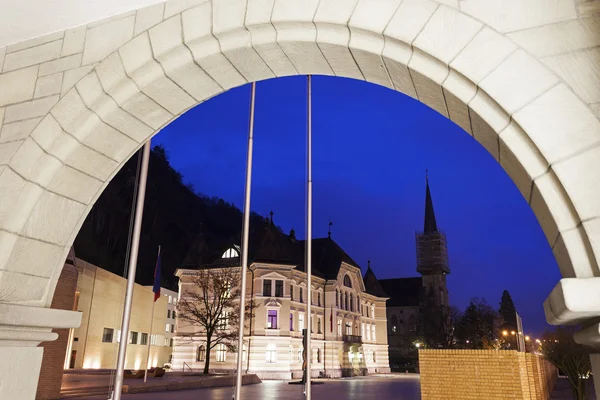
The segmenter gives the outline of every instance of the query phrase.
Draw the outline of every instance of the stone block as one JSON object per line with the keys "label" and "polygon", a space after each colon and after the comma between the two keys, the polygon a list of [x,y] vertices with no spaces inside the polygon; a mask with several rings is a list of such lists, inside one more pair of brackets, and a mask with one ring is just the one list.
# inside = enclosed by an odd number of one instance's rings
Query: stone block
{"label": "stone block", "polygon": [[64,40],[62,49],[61,53],[61,57],[68,56],[83,52],[87,27],[85,26],[79,26],[79,27],[71,29],[66,30],[64,34]]}
{"label": "stone block", "polygon": [[183,45],[181,34],[182,30],[181,21],[179,17],[174,17],[150,29],[149,34],[151,43],[154,54],[157,60],[161,63],[166,75],[193,97],[197,101],[202,101],[215,95],[222,91],[221,87],[207,74],[195,64],[191,53],[188,48]]}
{"label": "stone block", "polygon": [[39,98],[61,93],[61,90],[63,78],[63,73],[58,73],[46,76],[38,78],[35,87],[34,98]]}
{"label": "stone block", "polygon": [[414,41],[413,46],[417,48],[448,65],[456,56],[473,38],[482,28],[482,24],[456,10],[446,7],[438,7],[430,19]]}
{"label": "stone block", "polygon": [[[0,219],[0,229],[12,232],[19,232],[22,228],[33,208],[43,191],[41,187],[35,183],[24,181],[22,186],[18,192],[14,193],[14,200],[11,201],[6,208],[4,217]],[[6,168],[5,171],[10,170],[10,168]]]}
{"label": "stone block", "polygon": [[34,130],[31,135],[32,139],[46,152],[63,161],[78,145],[77,141],[71,136],[65,132],[51,115],[46,115]]}
{"label": "stone block", "polygon": [[554,164],[552,168],[563,185],[569,196],[570,200],[573,204],[580,220],[584,221],[594,219],[600,217],[600,202],[594,201],[590,201],[590,199],[600,199],[600,168],[598,168],[598,160],[600,160],[600,142],[596,147],[592,148],[563,161]]}
{"label": "stone block", "polygon": [[0,86],[2,89],[0,92],[0,106],[22,102],[23,101],[32,99],[33,97],[38,70],[38,66],[34,66],[14,71],[8,73],[0,74]]}
{"label": "stone block", "polygon": [[55,265],[61,262],[60,258],[64,249],[60,246],[4,232],[0,232],[0,244],[3,240],[7,239],[15,245],[5,248],[7,259],[5,263],[0,264],[0,269],[22,273],[41,277],[50,278],[53,274]]}
{"label": "stone block", "polygon": [[51,61],[44,63],[40,65],[39,75],[44,76],[70,70],[77,68],[81,65],[81,54],[79,53],[73,55],[64,57]]}
{"label": "stone block", "polygon": [[[545,58],[543,62],[562,78],[574,91],[580,97],[587,103],[600,102],[600,70],[600,48],[594,48]],[[597,31],[600,32],[600,25]]]}
{"label": "stone block", "polygon": [[558,83],[557,78],[542,65],[522,50],[518,50],[501,63],[497,68],[488,75],[480,82],[479,86],[489,94],[508,114],[512,114],[531,102]]}
{"label": "stone block", "polygon": [[9,142],[25,139],[28,136],[41,120],[43,118],[35,118],[12,123],[5,123],[2,127],[0,131],[0,143]]}
{"label": "stone block", "polygon": [[246,79],[240,74],[220,51],[220,46],[218,40],[213,36],[211,31],[212,25],[212,12],[211,3],[205,3],[200,6],[187,11],[182,14],[183,24],[184,40],[186,44],[190,49],[196,62],[224,89],[228,89],[239,86],[246,83]]}
{"label": "stone block", "polygon": [[450,67],[455,69],[465,76],[477,84],[484,78],[512,53],[518,48],[515,44],[504,36],[485,26],[450,63]]}
{"label": "stone block", "polygon": [[56,158],[44,152],[42,148],[31,138],[27,138],[19,148],[11,160],[8,165],[15,171],[23,177],[28,180],[36,183],[43,187],[46,186],[54,174],[61,167],[61,162]]}
{"label": "stone block", "polygon": [[165,3],[158,3],[137,10],[134,31],[134,36],[136,36],[140,33],[147,30],[161,22],[163,18]]}
{"label": "stone block", "polygon": [[8,123],[37,117],[41,117],[47,114],[54,105],[58,102],[59,96],[56,95],[25,102],[7,107],[5,112],[4,123]]}
{"label": "stone block", "polygon": [[63,39],[64,33],[62,32],[57,32],[45,35],[44,35],[7,46],[6,53],[11,53],[19,51],[26,49],[36,47],[45,44]]}
{"label": "stone block", "polygon": [[23,140],[18,140],[10,142],[4,143],[0,143],[0,165],[4,165],[8,164],[8,163],[19,147],[22,144]]}
{"label": "stone block", "polygon": [[594,220],[583,221],[583,228],[591,245],[591,247],[595,257],[596,265],[600,266],[600,219],[592,219]]}
{"label": "stone block", "polygon": [[294,67],[276,42],[276,32],[274,27],[271,23],[271,15],[274,4],[274,0],[247,0],[245,26],[251,34],[251,44],[269,68],[277,76],[283,76],[296,75],[297,73]]}
{"label": "stone block", "polygon": [[[40,304],[43,299],[49,279],[30,275],[17,272],[0,270],[0,302],[30,304]],[[16,398],[22,399],[35,397],[35,391],[39,374],[39,368],[42,354],[40,350],[39,355],[40,360],[36,360],[37,364],[36,372],[32,372],[32,367],[29,363],[27,370],[21,372],[23,376],[28,376],[28,379],[35,379],[36,384],[31,386],[22,382],[20,387],[10,384],[7,387],[3,385],[3,393],[14,393]],[[20,361],[19,364],[24,362],[23,358],[29,348],[19,348],[20,351],[13,356]],[[1,352],[5,356],[9,347],[3,347]],[[28,397],[22,397],[24,393]],[[22,289],[27,287],[27,291]],[[11,373],[15,374],[14,369]]]}
{"label": "stone block", "polygon": [[[582,225],[576,228],[565,232],[561,232],[559,238],[554,245],[552,250],[559,266],[563,277],[591,278],[598,275],[600,271],[592,248],[590,247],[587,234]],[[573,272],[567,275],[563,273],[564,270]]]}
{"label": "stone block", "polygon": [[164,18],[165,20],[176,14],[178,14],[186,10],[204,3],[208,2],[208,0],[170,0],[165,3]]}
{"label": "stone block", "polygon": [[[25,184],[25,180],[11,169],[10,168],[2,167],[2,171],[0,171],[0,223],[4,222],[6,218],[10,216],[10,212],[14,206],[15,202],[23,188]],[[5,248],[0,257],[8,257],[9,253],[5,253],[6,249]],[[3,268],[1,265],[0,269]]]}
{"label": "stone block", "polygon": [[563,186],[552,170],[535,179],[530,200],[530,205],[536,216],[539,223],[542,228],[551,247],[556,240],[559,233],[575,228],[579,223],[576,213],[566,194]]}
{"label": "stone block", "polygon": [[510,33],[506,35],[526,50],[538,57],[546,57],[579,50],[592,48],[600,45],[600,37],[597,33],[600,28],[600,16],[582,18],[551,24],[538,27]]}
{"label": "stone block", "polygon": [[467,133],[472,134],[471,124],[468,105],[477,93],[477,87],[469,80],[454,70],[450,70],[448,77],[444,80],[443,85],[444,96],[450,119],[464,129]]}
{"label": "stone block", "polygon": [[29,237],[64,246],[72,233],[87,207],[82,204],[62,196],[46,191],[42,195],[31,212],[28,219],[23,228],[22,233]]}
{"label": "stone block", "polygon": [[114,172],[118,167],[118,163],[111,159],[83,145],[78,145],[68,156],[65,161],[65,164],[85,173],[103,182],[107,180]]}
{"label": "stone block", "polygon": [[56,193],[84,204],[90,204],[101,188],[102,188],[103,182],[68,166],[63,165],[46,188]]}
{"label": "stone block", "polygon": [[532,181],[546,172],[548,168],[547,162],[534,144],[520,126],[513,121],[499,134],[500,142],[499,158],[500,163],[522,194],[528,203],[531,197]]}
{"label": "stone block", "polygon": [[96,64],[91,64],[85,66],[69,70],[64,72],[64,77],[61,90],[61,97],[76,84],[82,78],[94,68]]}
{"label": "stone block", "polygon": [[196,101],[178,86],[165,76],[160,64],[154,60],[148,34],[145,33],[140,35],[127,44],[120,48],[119,52],[125,69],[127,73],[136,83],[144,93],[174,115],[179,114],[196,104]]}
{"label": "stone block", "polygon": [[408,65],[419,101],[427,105],[441,114],[448,117],[448,113],[441,85],[449,74],[448,68],[437,60],[417,50],[416,49]]}
{"label": "stone block", "polygon": [[600,122],[590,111],[563,83],[553,88],[519,111],[513,117],[524,129],[550,164],[569,157],[600,142]]}
{"label": "stone block", "polygon": [[61,126],[64,129],[71,125],[77,118],[86,111],[86,107],[83,101],[75,89],[70,89],[59,101],[53,108],[51,111],[52,115]]}
{"label": "stone block", "polygon": [[5,72],[23,68],[38,64],[42,62],[49,61],[60,57],[60,53],[62,45],[62,40],[58,40],[53,42],[52,42],[12,53],[8,53],[5,57],[3,71]]}
{"label": "stone block", "polygon": [[384,31],[384,35],[388,36],[410,45],[421,31],[440,4],[429,0],[404,0],[400,5]]}
{"label": "stone block", "polygon": [[4,62],[4,60],[6,52],[6,47],[0,47],[0,71],[2,71]]}
{"label": "stone block", "polygon": [[110,54],[132,39],[134,26],[135,16],[131,16],[121,19],[110,21],[98,26],[88,29],[84,48],[82,64],[85,65],[103,60]]}
{"label": "stone block", "polygon": [[530,0],[526,1],[516,0],[460,0],[460,10],[464,13],[468,14],[480,20],[494,29],[503,33],[525,29],[553,23],[566,20],[575,19],[577,16],[573,0],[558,0],[548,3],[547,0]]}

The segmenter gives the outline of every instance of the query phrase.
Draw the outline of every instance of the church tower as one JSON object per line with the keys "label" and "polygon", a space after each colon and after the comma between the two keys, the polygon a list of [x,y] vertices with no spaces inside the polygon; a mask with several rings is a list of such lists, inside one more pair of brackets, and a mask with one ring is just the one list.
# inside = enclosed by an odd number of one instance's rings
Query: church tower
{"label": "church tower", "polygon": [[417,271],[422,275],[423,289],[424,289],[422,301],[426,307],[433,307],[448,306],[448,293],[446,283],[446,275],[450,273],[448,261],[447,246],[446,235],[438,230],[428,178],[426,174],[426,190],[424,227],[423,232],[416,233],[417,267]]}

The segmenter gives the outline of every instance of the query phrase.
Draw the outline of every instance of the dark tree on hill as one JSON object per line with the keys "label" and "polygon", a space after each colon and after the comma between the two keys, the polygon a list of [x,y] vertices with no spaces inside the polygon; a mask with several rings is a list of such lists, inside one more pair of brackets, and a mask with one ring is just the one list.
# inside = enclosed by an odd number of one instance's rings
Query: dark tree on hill
{"label": "dark tree on hill", "polygon": [[[211,198],[194,192],[191,186],[183,183],[182,175],[170,166],[167,153],[162,146],[155,146],[151,152],[143,222],[141,235],[136,282],[145,285],[152,284],[158,245],[162,246],[161,256],[162,266],[162,286],[177,290],[177,280],[173,275],[176,268],[180,267],[195,239],[201,233],[210,252],[204,253],[202,262],[209,263],[220,256],[219,251],[228,244],[232,237],[238,236],[242,226],[242,212],[232,204],[218,198]],[[75,240],[75,249],[77,256],[111,272],[122,275],[126,259],[133,195],[135,186],[138,155],[134,155],[114,177],[98,199],[86,219]],[[253,213],[251,223],[261,224],[264,218]]]}
{"label": "dark tree on hill", "polygon": [[498,311],[503,320],[502,329],[510,331],[517,331],[516,313],[516,309],[511,297],[508,291],[504,290],[501,298],[500,307]]}
{"label": "dark tree on hill", "polygon": [[456,330],[457,345],[462,348],[477,349],[489,349],[498,348],[499,343],[498,338],[501,319],[493,308],[483,299],[472,299],[464,312],[458,320]]}

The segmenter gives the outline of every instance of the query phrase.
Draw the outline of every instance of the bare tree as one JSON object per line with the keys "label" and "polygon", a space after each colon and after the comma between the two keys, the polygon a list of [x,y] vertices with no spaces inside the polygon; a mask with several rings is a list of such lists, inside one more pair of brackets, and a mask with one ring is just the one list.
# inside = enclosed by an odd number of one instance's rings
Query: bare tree
{"label": "bare tree", "polygon": [[573,395],[576,400],[585,400],[591,387],[588,382],[591,372],[591,363],[589,357],[592,349],[586,346],[575,343],[573,336],[576,329],[564,327],[559,327],[553,332],[544,333],[541,348],[543,356],[565,375],[566,375],[571,387]]}
{"label": "bare tree", "polygon": [[[191,277],[191,284],[187,285],[178,304],[178,319],[180,323],[178,334],[183,341],[200,342],[205,346],[205,358],[204,373],[208,374],[209,370],[211,350],[222,343],[228,351],[237,352],[237,343],[240,322],[239,307],[241,274],[240,268],[234,267],[225,268],[198,270],[196,274]],[[252,310],[255,308],[248,299],[245,305],[245,322],[248,323],[253,316]]]}

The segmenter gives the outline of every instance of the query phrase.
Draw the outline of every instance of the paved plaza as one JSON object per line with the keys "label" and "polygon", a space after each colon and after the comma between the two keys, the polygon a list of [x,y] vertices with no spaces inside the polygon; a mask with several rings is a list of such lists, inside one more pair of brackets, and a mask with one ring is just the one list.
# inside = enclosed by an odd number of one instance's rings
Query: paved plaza
{"label": "paved plaza", "polygon": [[[399,400],[420,400],[419,375],[391,375],[389,376],[376,376],[345,379],[328,380],[323,384],[313,386],[313,399],[318,400],[346,399],[350,400],[367,399],[386,399],[391,398]],[[269,399],[286,400],[297,400],[304,399],[303,386],[299,385],[290,385],[284,381],[264,381],[260,384],[244,386],[242,390],[242,399],[249,400],[265,400]],[[234,392],[232,387],[221,388],[189,390],[144,394],[123,395],[123,400],[231,400]],[[86,397],[85,400],[106,400],[106,395],[96,397]]]}

